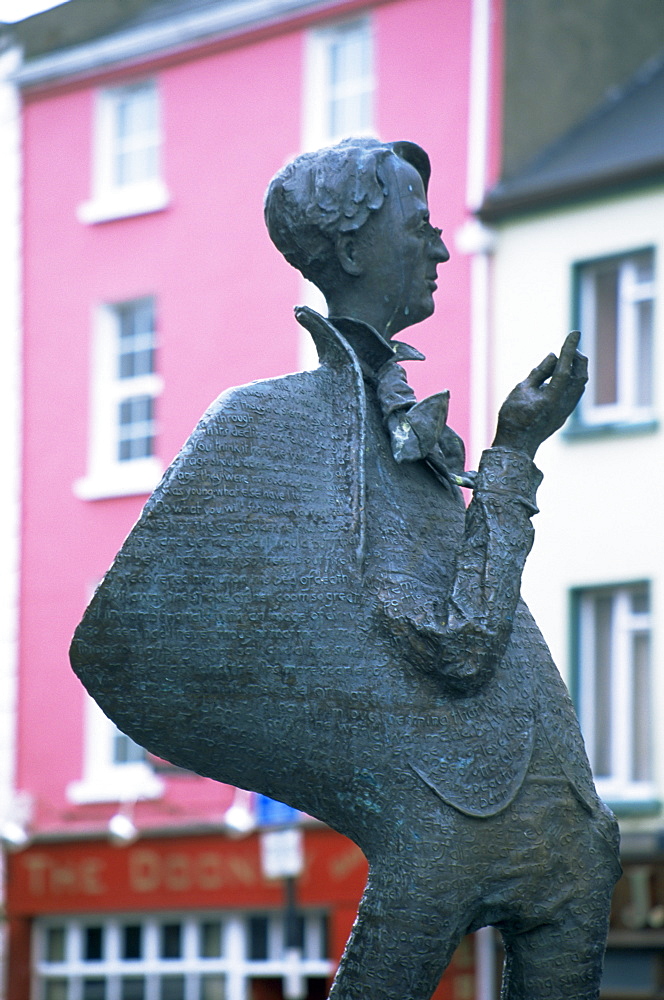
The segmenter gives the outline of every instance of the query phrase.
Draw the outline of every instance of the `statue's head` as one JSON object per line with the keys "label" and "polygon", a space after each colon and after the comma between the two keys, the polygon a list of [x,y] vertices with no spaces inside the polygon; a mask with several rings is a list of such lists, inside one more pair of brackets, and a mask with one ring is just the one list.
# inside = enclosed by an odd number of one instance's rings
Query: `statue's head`
{"label": "statue's head", "polygon": [[[426,271],[420,283],[434,284],[436,265],[449,257],[438,232],[428,224],[427,190],[430,173],[429,157],[421,147],[410,142],[383,143],[373,138],[355,138],[315,152],[301,154],[281,170],[270,183],[265,200],[265,218],[270,236],[287,261],[321,289],[329,304],[355,302],[346,312],[375,322],[387,336],[433,312],[433,303],[411,313],[406,291],[397,309],[398,317],[379,322],[373,315],[362,315],[362,301],[381,295],[380,285],[399,286],[402,273],[416,250],[402,238],[403,213],[419,213],[416,222],[428,242],[419,256],[427,256]],[[426,289],[429,299],[433,288]]]}

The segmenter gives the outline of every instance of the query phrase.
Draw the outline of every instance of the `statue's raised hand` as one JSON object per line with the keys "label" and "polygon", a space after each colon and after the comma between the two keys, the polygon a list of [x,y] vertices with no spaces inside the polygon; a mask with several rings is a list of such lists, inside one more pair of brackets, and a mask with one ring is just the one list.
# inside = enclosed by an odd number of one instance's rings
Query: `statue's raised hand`
{"label": "statue's raised hand", "polygon": [[565,340],[558,358],[552,352],[508,395],[499,412],[496,434],[493,445],[524,451],[533,459],[537,449],[542,442],[563,425],[576,406],[583,393],[587,377],[587,359],[576,350],[580,337],[579,332],[571,332]]}

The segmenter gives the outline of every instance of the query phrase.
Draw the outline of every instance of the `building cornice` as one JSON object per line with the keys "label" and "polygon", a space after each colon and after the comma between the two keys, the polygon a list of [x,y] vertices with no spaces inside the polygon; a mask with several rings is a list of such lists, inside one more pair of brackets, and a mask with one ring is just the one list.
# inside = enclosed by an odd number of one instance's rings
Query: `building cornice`
{"label": "building cornice", "polygon": [[476,214],[484,224],[496,224],[518,216],[550,211],[580,202],[592,201],[647,188],[664,183],[664,161],[658,160],[650,163],[636,164],[629,168],[599,176],[590,176],[562,184],[533,189],[509,190],[502,191],[500,185],[490,192]]}
{"label": "building cornice", "polygon": [[297,17],[338,12],[362,6],[351,0],[236,0],[208,10],[178,14],[165,20],[118,30],[99,38],[26,61],[15,74],[14,80],[22,88],[36,87],[111,70],[116,66],[177,53],[200,44],[207,44],[274,26]]}

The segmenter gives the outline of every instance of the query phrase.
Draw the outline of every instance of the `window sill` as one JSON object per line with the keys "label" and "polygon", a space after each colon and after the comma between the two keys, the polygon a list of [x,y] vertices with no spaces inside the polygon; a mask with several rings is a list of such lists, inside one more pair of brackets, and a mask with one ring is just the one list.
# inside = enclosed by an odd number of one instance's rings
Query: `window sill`
{"label": "window sill", "polygon": [[95,500],[134,495],[149,495],[158,484],[163,473],[163,465],[157,458],[136,460],[122,465],[113,466],[95,472],[76,481],[73,485],[73,492],[77,498],[85,500]]}
{"label": "window sill", "polygon": [[68,785],[66,793],[69,801],[77,805],[105,802],[133,801],[160,798],[163,794],[165,785],[163,780],[156,776],[150,767],[144,764],[127,764],[109,768],[81,781],[73,782]]}
{"label": "window sill", "polygon": [[659,421],[653,418],[644,420],[624,421],[608,421],[604,423],[584,423],[580,421],[575,421],[564,429],[563,436],[568,441],[590,440],[600,438],[620,437],[637,434],[647,434],[655,432],[659,429]]}
{"label": "window sill", "polygon": [[638,799],[606,800],[606,803],[615,815],[620,818],[654,816],[659,815],[662,810],[662,804],[660,800],[653,798],[651,799]]}
{"label": "window sill", "polygon": [[170,204],[170,196],[164,183],[158,179],[150,182],[143,183],[107,191],[80,205],[77,210],[77,219],[84,224],[94,224],[152,213],[165,209]]}

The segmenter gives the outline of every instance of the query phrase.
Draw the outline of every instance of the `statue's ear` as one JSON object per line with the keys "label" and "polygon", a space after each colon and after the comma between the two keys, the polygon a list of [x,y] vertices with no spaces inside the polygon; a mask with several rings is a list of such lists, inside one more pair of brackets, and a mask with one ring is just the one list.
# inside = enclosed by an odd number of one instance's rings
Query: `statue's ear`
{"label": "statue's ear", "polygon": [[341,268],[348,274],[356,276],[362,273],[363,267],[361,261],[361,257],[357,232],[338,233],[335,246],[337,257]]}

